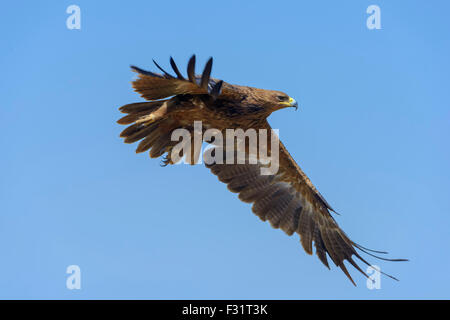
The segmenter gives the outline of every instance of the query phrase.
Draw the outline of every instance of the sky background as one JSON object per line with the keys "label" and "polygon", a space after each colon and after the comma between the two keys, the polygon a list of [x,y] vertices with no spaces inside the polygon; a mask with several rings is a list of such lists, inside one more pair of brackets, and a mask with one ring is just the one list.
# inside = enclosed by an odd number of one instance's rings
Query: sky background
{"label": "sky background", "polygon": [[[450,76],[449,1],[221,1],[127,1],[5,1],[0,14],[0,66],[1,125],[0,146],[0,298],[63,299],[449,299],[450,187]],[[350,270],[358,286],[354,287],[337,267],[327,270],[316,257],[305,254],[296,235],[291,237],[263,222],[202,165],[160,167],[160,161],[134,152],[136,145],[125,145],[118,135],[124,128],[116,123],[121,105],[142,100],[129,85],[134,76],[129,68],[130,64],[153,70],[152,57],[164,67],[172,54],[184,73],[187,60],[194,52],[201,67],[210,55],[214,57],[213,76],[232,83],[284,91],[299,101],[299,110],[288,109],[273,113],[268,122],[280,131],[280,139],[330,204],[341,214],[336,221],[353,240],[371,248],[389,251],[392,258],[409,258],[411,262],[395,263],[367,259],[400,279],[398,283],[382,276],[381,290],[368,290],[364,276]],[[66,267],[77,264],[81,269],[81,290],[66,289]],[[373,3],[381,6],[381,30],[368,30],[366,8]],[[68,30],[66,8],[73,3],[81,7],[81,30]]]}

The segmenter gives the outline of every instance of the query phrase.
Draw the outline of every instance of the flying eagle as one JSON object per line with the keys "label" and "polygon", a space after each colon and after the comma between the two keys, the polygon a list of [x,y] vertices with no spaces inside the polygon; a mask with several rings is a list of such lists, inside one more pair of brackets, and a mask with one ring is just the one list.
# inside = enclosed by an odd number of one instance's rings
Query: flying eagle
{"label": "flying eagle", "polygon": [[[149,150],[150,158],[156,158],[166,154],[163,164],[174,164],[170,151],[178,143],[170,138],[173,130],[182,128],[193,132],[193,121],[202,121],[204,128],[215,128],[221,131],[228,129],[272,129],[266,119],[273,111],[289,107],[297,107],[297,101],[282,92],[235,85],[210,77],[213,59],[209,59],[201,75],[195,75],[195,54],[188,62],[186,79],[182,74],[171,57],[170,63],[175,75],[169,74],[153,61],[162,74],[143,70],[134,66],[130,66],[139,76],[131,85],[147,102],[132,103],[122,106],[119,110],[127,115],[117,121],[121,125],[129,125],[121,134],[125,143],[140,142],[136,150],[137,154]],[[239,200],[253,204],[252,210],[262,221],[269,221],[272,227],[281,229],[288,235],[299,233],[301,245],[308,254],[312,254],[314,245],[316,254],[322,263],[329,269],[328,256],[341,269],[354,285],[355,284],[344,264],[345,260],[367,277],[366,273],[356,263],[353,256],[370,266],[357,250],[384,260],[395,261],[402,261],[406,259],[388,259],[377,256],[369,252],[386,253],[365,248],[351,240],[338,225],[330,213],[334,211],[291,156],[281,141],[279,145],[279,171],[272,175],[262,175],[260,170],[263,165],[261,162],[238,164],[214,163],[206,165],[221,181],[227,184],[230,191],[239,194]],[[185,157],[191,157],[191,163],[195,163],[195,151]]]}

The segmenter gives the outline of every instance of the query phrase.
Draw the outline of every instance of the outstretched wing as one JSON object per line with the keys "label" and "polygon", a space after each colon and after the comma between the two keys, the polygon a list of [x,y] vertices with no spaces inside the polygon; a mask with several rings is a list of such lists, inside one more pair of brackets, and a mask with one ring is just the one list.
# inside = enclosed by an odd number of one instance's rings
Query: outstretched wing
{"label": "outstretched wing", "polygon": [[[329,269],[327,255],[343,271],[353,284],[355,284],[344,264],[345,259],[363,274],[367,276],[353,259],[353,255],[364,263],[370,265],[367,261],[362,258],[356,250],[357,248],[367,253],[364,249],[369,250],[360,246],[351,240],[338,225],[330,213],[331,208],[310,181],[287,151],[280,141],[279,146],[279,171],[274,175],[261,175],[262,164],[217,164],[207,165],[219,180],[227,184],[229,190],[239,194],[239,199],[245,202],[252,203],[252,210],[262,221],[269,221],[274,228],[279,228],[289,235],[295,233],[299,234],[301,243],[305,251],[309,254],[313,253],[313,242],[318,259]],[[265,128],[270,129],[268,122]],[[399,261],[403,259],[395,259]]]}
{"label": "outstretched wing", "polygon": [[[170,152],[177,142],[170,139],[173,129],[187,129],[192,135],[193,129],[193,121],[198,120],[204,122],[202,110],[205,99],[200,98],[206,96],[213,102],[219,97],[231,100],[240,100],[240,93],[227,83],[210,77],[212,68],[213,58],[209,59],[201,75],[195,75],[195,54],[188,61],[187,72],[187,78],[183,77],[173,59],[170,57],[170,63],[177,77],[171,75],[163,69],[154,61],[157,68],[161,70],[163,74],[153,73],[131,65],[132,69],[138,73],[138,78],[132,84],[135,90],[149,102],[132,103],[119,108],[119,110],[127,115],[118,120],[119,124],[130,126],[123,130],[120,136],[124,138],[124,143],[133,143],[141,140],[136,150],[137,153],[149,151],[150,157],[155,158],[167,153],[164,164],[174,163],[170,157]],[[191,146],[191,154],[187,158],[191,163],[195,163],[199,155]]]}
{"label": "outstretched wing", "polygon": [[153,73],[131,65],[132,70],[137,72],[139,78],[133,82],[133,88],[143,97],[148,100],[156,100],[165,98],[176,95],[185,94],[195,94],[193,95],[207,94],[215,99],[221,94],[225,95],[230,93],[229,88],[223,89],[224,81],[210,78],[213,61],[213,57],[208,60],[201,75],[195,75],[195,64],[196,58],[194,54],[188,62],[187,71],[187,79],[182,75],[172,57],[170,59],[171,66],[176,76],[171,75],[162,68],[153,60],[154,64],[164,74]]}

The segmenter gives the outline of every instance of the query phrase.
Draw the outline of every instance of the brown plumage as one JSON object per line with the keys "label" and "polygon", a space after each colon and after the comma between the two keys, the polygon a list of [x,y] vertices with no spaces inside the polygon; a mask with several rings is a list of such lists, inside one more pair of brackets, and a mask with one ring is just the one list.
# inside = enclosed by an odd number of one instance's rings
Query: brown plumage
{"label": "brown plumage", "polygon": [[[203,121],[203,131],[209,128],[215,128],[223,132],[227,129],[271,129],[266,118],[273,112],[284,107],[297,107],[295,101],[282,92],[234,85],[210,77],[212,66],[212,57],[208,61],[201,76],[195,75],[195,55],[189,60],[186,79],[182,74],[171,57],[170,62],[176,76],[171,75],[154,62],[162,74],[151,72],[132,66],[133,70],[138,73],[138,79],[133,82],[133,87],[147,102],[129,104],[121,107],[120,111],[127,114],[117,122],[129,126],[121,134],[127,144],[140,141],[136,153],[149,151],[151,157],[155,158],[166,154],[164,164],[173,164],[170,152],[178,142],[170,139],[173,130],[183,128],[193,132],[193,121]],[[299,233],[301,245],[308,254],[312,254],[314,245],[316,254],[322,263],[329,268],[327,255],[347,276],[354,283],[344,264],[345,259],[363,274],[367,276],[355,262],[353,256],[369,266],[356,250],[356,248],[370,255],[369,251],[374,251],[363,247],[350,240],[338,225],[330,213],[332,209],[280,142],[279,147],[279,171],[273,175],[260,175],[261,161],[255,164],[211,164],[206,166],[222,181],[227,184],[229,190],[239,194],[239,199],[245,202],[253,203],[252,210],[261,220],[270,222],[273,227],[282,229],[288,235]],[[192,151],[188,158],[193,164],[199,157]],[[405,259],[388,259],[377,257],[384,260],[399,261]]]}

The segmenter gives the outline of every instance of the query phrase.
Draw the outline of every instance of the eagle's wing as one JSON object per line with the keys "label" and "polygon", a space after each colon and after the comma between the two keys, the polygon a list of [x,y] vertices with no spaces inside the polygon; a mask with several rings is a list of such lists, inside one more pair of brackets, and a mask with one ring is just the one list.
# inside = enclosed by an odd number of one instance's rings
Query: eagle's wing
{"label": "eagle's wing", "polygon": [[[144,98],[150,101],[127,104],[118,109],[127,115],[118,120],[119,124],[125,125],[132,124],[123,131],[120,136],[124,138],[124,143],[133,143],[142,139],[136,150],[137,153],[144,152],[150,149],[150,156],[155,159],[167,152],[167,156],[162,163],[167,164],[173,163],[170,152],[178,142],[170,139],[173,129],[185,129],[193,134],[193,120],[203,120],[198,110],[202,105],[202,99],[191,99],[196,96],[208,96],[214,102],[217,98],[240,101],[242,97],[241,92],[231,85],[221,80],[214,79],[210,77],[213,59],[208,60],[201,75],[195,75],[195,64],[196,58],[194,54],[188,62],[187,71],[187,78],[183,77],[173,59],[169,60],[176,77],[163,70],[154,60],[156,67],[160,69],[163,74],[155,73],[131,66],[134,71],[138,73],[138,78],[132,82],[133,88]],[[199,155],[193,144],[190,148],[190,155],[185,155],[191,164],[196,163]],[[191,97],[182,97],[186,95]]]}
{"label": "eagle's wing", "polygon": [[155,73],[141,69],[135,66],[131,66],[132,70],[138,73],[138,79],[133,82],[133,88],[140,93],[142,97],[148,100],[156,100],[165,98],[176,95],[185,94],[192,94],[196,95],[203,94],[208,94],[215,99],[220,95],[225,96],[235,94],[230,90],[230,86],[223,86],[225,81],[214,79],[210,77],[212,68],[213,58],[208,60],[201,75],[195,75],[195,64],[196,58],[194,54],[188,62],[187,71],[187,79],[182,75],[172,57],[170,59],[171,66],[176,75],[174,76],[167,72],[162,68],[153,60],[157,68],[161,70],[163,74]]}
{"label": "eagle's wing", "polygon": [[[274,228],[279,228],[289,235],[295,233],[299,234],[301,243],[305,251],[309,254],[313,253],[312,245],[313,241],[316,253],[321,262],[328,268],[327,254],[336,265],[341,268],[350,280],[355,284],[344,264],[345,259],[358,270],[367,277],[366,273],[357,265],[352,256],[356,257],[366,264],[371,265],[359,255],[356,248],[368,253],[363,249],[368,249],[360,246],[351,240],[338,225],[328,210],[333,211],[287,151],[283,144],[279,141],[279,171],[274,175],[261,175],[262,164],[217,164],[207,165],[219,180],[227,184],[229,190],[239,194],[239,199],[245,202],[252,203],[252,210],[262,221],[269,221]],[[268,130],[271,127],[266,123]]]}

